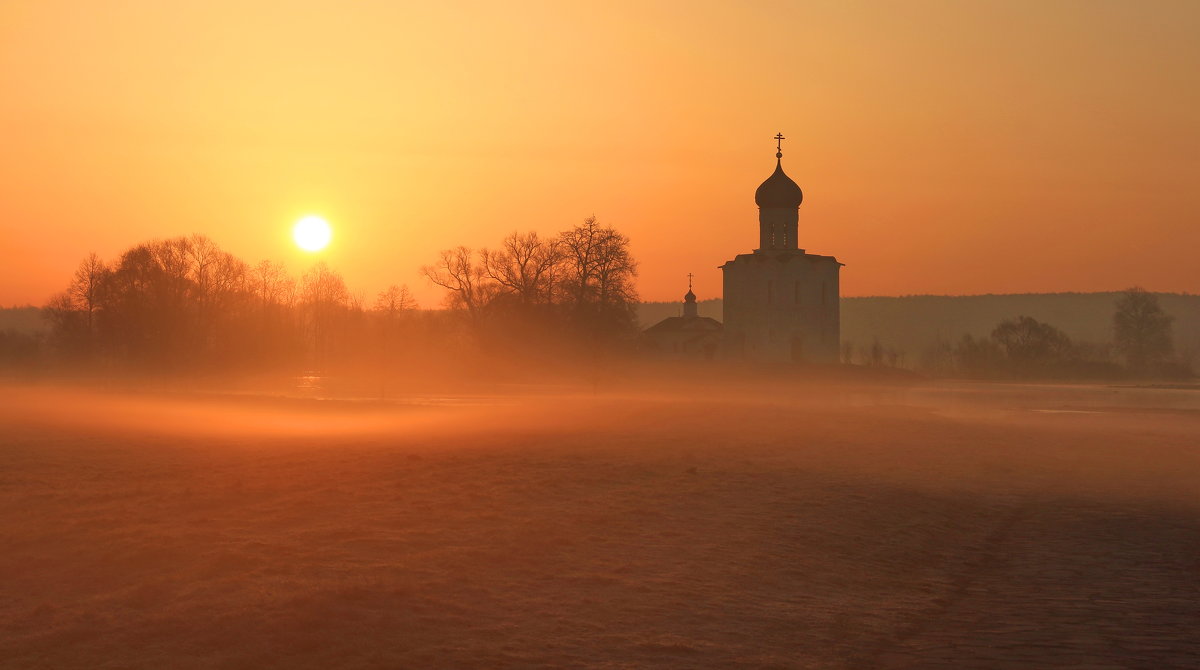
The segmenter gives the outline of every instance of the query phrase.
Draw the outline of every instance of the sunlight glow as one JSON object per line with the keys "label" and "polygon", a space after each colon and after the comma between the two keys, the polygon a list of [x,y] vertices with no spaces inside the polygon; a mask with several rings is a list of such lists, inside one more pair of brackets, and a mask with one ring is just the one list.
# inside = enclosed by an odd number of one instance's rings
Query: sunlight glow
{"label": "sunlight glow", "polygon": [[319,251],[326,247],[331,240],[332,232],[330,225],[321,217],[310,215],[300,219],[293,227],[293,237],[295,242],[301,249],[311,252]]}

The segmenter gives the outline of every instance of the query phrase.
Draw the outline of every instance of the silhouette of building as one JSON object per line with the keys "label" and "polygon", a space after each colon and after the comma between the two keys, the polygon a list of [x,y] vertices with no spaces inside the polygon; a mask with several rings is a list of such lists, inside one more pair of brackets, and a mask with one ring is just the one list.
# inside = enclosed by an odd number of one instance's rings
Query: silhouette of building
{"label": "silhouette of building", "polygon": [[751,253],[738,255],[723,265],[723,354],[729,358],[768,362],[838,362],[840,345],[839,284],[840,263],[834,257],[811,254],[798,247],[798,210],[803,198],[801,188],[784,173],[781,162],[783,136],[779,133],[777,140],[777,165],[774,173],[759,186],[754,199],[759,209],[759,246]]}
{"label": "silhouette of building", "polygon": [[691,275],[689,275],[689,289],[684,298],[682,316],[666,318],[642,332],[642,349],[663,358],[676,359],[687,359],[691,358],[712,359],[720,351],[722,324],[715,319],[699,316],[695,295],[691,286]]}

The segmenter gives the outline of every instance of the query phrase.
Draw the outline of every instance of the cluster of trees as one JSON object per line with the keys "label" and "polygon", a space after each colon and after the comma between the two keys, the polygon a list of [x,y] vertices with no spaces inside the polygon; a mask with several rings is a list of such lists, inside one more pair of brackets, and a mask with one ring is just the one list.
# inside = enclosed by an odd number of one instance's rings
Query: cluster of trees
{"label": "cluster of trees", "polygon": [[296,280],[279,264],[267,260],[252,266],[220,248],[207,237],[196,235],[136,244],[109,264],[92,253],[80,263],[64,291],[51,298],[44,310],[52,324],[49,341],[56,353],[73,361],[127,363],[163,369],[240,366],[265,367],[280,363],[318,364],[346,350],[372,325],[368,321],[388,321],[416,306],[406,287],[389,287],[370,310],[348,290],[342,276],[319,262]]}
{"label": "cluster of trees", "polygon": [[208,238],[197,235],[137,244],[109,263],[92,254],[83,260],[64,289],[43,308],[52,326],[46,342],[57,356],[68,361],[125,364],[164,370],[237,368],[247,370],[277,367],[322,369],[334,365],[397,365],[420,358],[462,359],[465,349],[494,355],[501,348],[508,352],[561,352],[563,346],[592,349],[629,341],[636,332],[636,266],[626,236],[591,219],[549,239],[534,233],[512,233],[495,249],[456,248],[442,252],[437,262],[421,269],[428,280],[446,289],[450,310],[420,311],[407,286],[389,286],[370,303],[352,293],[339,274],[320,262],[296,279],[279,264],[267,261],[252,266],[221,249]]}
{"label": "cluster of trees", "polygon": [[534,232],[515,232],[502,240],[499,248],[474,250],[464,246],[442,251],[437,262],[421,269],[431,282],[446,289],[449,306],[465,313],[477,332],[487,332],[486,341],[510,347],[519,342],[539,342],[548,337],[586,343],[590,347],[630,341],[637,331],[636,310],[638,300],[635,285],[638,267],[630,251],[629,238],[609,226],[603,226],[592,216],[582,223],[549,239]]}
{"label": "cluster of trees", "polygon": [[1026,316],[1005,320],[998,324],[986,338],[976,338],[966,334],[955,346],[943,348],[943,358],[952,361],[949,371],[973,378],[1110,378],[1130,375],[1180,377],[1191,376],[1187,363],[1174,357],[1171,333],[1172,318],[1163,311],[1155,295],[1136,287],[1125,291],[1117,301],[1113,318],[1113,343],[1101,345],[1073,341],[1066,333],[1051,325]]}

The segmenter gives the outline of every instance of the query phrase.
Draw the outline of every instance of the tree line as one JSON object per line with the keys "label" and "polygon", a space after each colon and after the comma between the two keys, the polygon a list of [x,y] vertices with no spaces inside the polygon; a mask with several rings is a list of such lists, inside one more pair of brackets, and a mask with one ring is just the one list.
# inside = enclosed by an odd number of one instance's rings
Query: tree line
{"label": "tree line", "polygon": [[[420,310],[407,285],[388,286],[369,303],[349,290],[340,273],[319,262],[296,279],[282,265],[267,260],[252,266],[200,235],[145,242],[129,248],[109,263],[92,253],[79,264],[63,291],[53,296],[43,308],[51,327],[42,353],[72,364],[87,362],[164,370],[291,367],[324,368],[340,365],[396,365],[440,355],[449,360],[467,353],[523,355],[538,351],[621,346],[635,334],[636,265],[626,236],[592,218],[552,237],[513,232],[494,248],[458,247],[441,252],[436,261],[420,270],[432,283],[446,289],[448,310]],[[12,346],[28,357],[30,341]]]}
{"label": "tree line", "polygon": [[1063,331],[1052,325],[1027,316],[1021,316],[1001,321],[986,337],[964,336],[955,344],[942,343],[925,357],[923,368],[936,374],[982,379],[1043,379],[1157,377],[1187,378],[1193,375],[1189,360],[1184,356],[1177,356],[1172,343],[1172,317],[1164,312],[1155,295],[1136,286],[1122,293],[1116,301],[1112,318],[1112,342],[1103,344],[1074,341]]}
{"label": "tree line", "polygon": [[463,310],[476,327],[486,327],[493,335],[501,337],[506,333],[525,338],[537,332],[565,334],[574,339],[600,345],[627,341],[637,334],[636,309],[638,298],[635,286],[637,264],[631,253],[629,238],[609,226],[602,226],[595,217],[586,218],[583,223],[552,237],[541,237],[535,232],[515,232],[504,238],[499,247],[474,250],[464,246],[442,251],[436,263],[422,267],[421,271],[432,283],[447,290],[449,307]]}
{"label": "tree line", "polygon": [[81,261],[64,290],[52,297],[44,308],[51,325],[49,342],[56,354],[74,362],[85,360],[127,364],[164,369],[255,364],[265,366],[303,356],[326,354],[335,328],[344,328],[351,314],[363,307],[351,294],[340,275],[319,262],[297,279],[289,275],[282,265],[267,260],[252,266],[222,249],[207,237],[195,235],[140,243],[126,250],[114,261],[106,262],[93,253]]}

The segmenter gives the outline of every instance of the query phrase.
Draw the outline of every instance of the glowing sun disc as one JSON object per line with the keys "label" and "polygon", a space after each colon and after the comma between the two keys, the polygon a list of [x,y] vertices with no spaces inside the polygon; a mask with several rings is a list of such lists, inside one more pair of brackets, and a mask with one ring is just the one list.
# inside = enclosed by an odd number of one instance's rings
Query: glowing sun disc
{"label": "glowing sun disc", "polygon": [[312,252],[318,251],[327,246],[333,234],[330,225],[323,218],[316,216],[306,216],[297,221],[293,228],[293,237],[296,244],[302,249]]}

